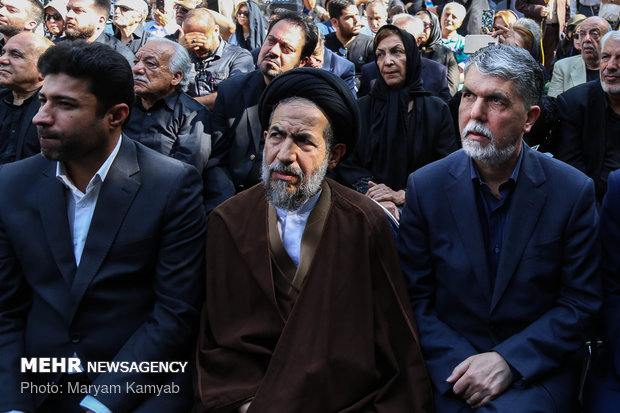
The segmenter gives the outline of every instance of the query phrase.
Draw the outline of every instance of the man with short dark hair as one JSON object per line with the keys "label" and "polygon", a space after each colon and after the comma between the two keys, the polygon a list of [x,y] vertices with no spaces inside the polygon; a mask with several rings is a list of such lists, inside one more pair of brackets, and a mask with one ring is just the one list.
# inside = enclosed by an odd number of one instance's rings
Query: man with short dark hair
{"label": "man with short dark hair", "polygon": [[208,110],[185,93],[192,73],[192,65],[186,50],[182,46],[167,39],[154,37],[137,52],[133,69],[136,100],[124,131],[127,136],[163,154],[182,161],[194,166],[201,174],[205,167],[210,153],[210,138],[205,130],[208,122]]}
{"label": "man with short dark hair", "polygon": [[600,255],[593,181],[574,168],[529,148],[521,139],[532,127],[540,113],[539,103],[544,83],[541,68],[525,49],[500,44],[482,49],[468,59],[459,111],[462,149],[411,174],[408,182],[405,205],[400,223],[398,247],[420,336],[425,361],[434,386],[436,412],[575,412],[585,339],[601,304],[602,294],[598,267]]}
{"label": "man with short dark hair", "polygon": [[[0,301],[0,381],[3,385],[0,410],[46,413],[111,412],[190,412],[192,400],[191,372],[188,365],[193,349],[203,288],[205,218],[201,203],[201,179],[195,168],[162,155],[122,135],[122,129],[134,98],[132,69],[121,55],[100,43],[62,42],[42,55],[37,66],[46,79],[38,97],[42,105],[33,120],[38,129],[42,154],[0,168]],[[56,358],[66,362],[69,357],[79,358],[80,368],[20,373],[20,359]],[[113,373],[98,365],[127,366]],[[53,383],[60,392],[36,391]],[[177,361],[174,366],[162,363]]]}
{"label": "man with short dark hair", "polygon": [[373,41],[372,37],[360,33],[362,27],[360,23],[359,11],[353,0],[332,0],[329,4],[329,10],[330,20],[335,30],[335,33],[330,33],[325,36],[325,47],[337,54],[346,58],[354,64],[356,68],[356,82],[359,87],[359,78],[361,75],[361,68],[364,64],[374,60]]}
{"label": "man with short dark hair", "polygon": [[254,63],[250,52],[238,46],[229,44],[220,37],[219,27],[212,16],[211,11],[203,8],[188,11],[182,24],[184,35],[178,42],[188,49],[195,69],[195,78],[191,79],[188,94],[204,105],[213,110],[219,84],[228,78],[253,71]]}
{"label": "man with short dark hair", "polygon": [[268,27],[268,32],[259,53],[257,70],[243,75],[233,77],[223,82],[218,89],[218,97],[215,103],[211,118],[213,148],[205,180],[206,201],[206,209],[208,213],[221,202],[259,182],[262,155],[264,142],[256,110],[259,99],[266,86],[279,74],[300,66],[311,56],[317,44],[317,32],[314,24],[308,17],[298,13],[288,12],[271,21]]}
{"label": "man with short dark hair", "polygon": [[355,99],[343,81],[332,73],[312,68],[299,68],[283,73],[270,82],[263,94],[258,109],[265,142],[262,160],[262,182],[222,204],[210,214],[207,248],[207,295],[202,316],[197,358],[197,389],[203,411],[249,412],[400,412],[419,413],[432,411],[431,392],[406,296],[391,229],[383,211],[375,202],[324,177],[354,146],[359,134],[359,113]]}
{"label": "man with short dark hair", "polygon": [[601,202],[607,190],[607,178],[610,172],[620,168],[620,144],[618,140],[620,132],[620,31],[611,31],[600,39],[601,47],[600,72],[598,80],[579,85],[558,96],[558,115],[559,119],[554,153],[557,158],[579,169],[594,180],[598,201]]}
{"label": "man with short dark hair", "polygon": [[39,107],[38,92],[43,84],[43,78],[36,66],[38,58],[52,45],[51,41],[39,35],[28,32],[23,32],[9,38],[0,55],[0,86],[6,89],[0,91],[0,164],[11,162],[31,156],[40,152],[40,148],[36,128],[31,122]]}
{"label": "man with short dark hair", "polygon": [[107,45],[125,57],[131,65],[133,62],[134,55],[131,50],[112,35],[104,32],[105,30],[110,9],[110,0],[69,0],[67,7],[67,11],[65,25],[65,37],[69,40],[84,40],[89,43],[96,42],[102,43]]}
{"label": "man with short dark hair", "polygon": [[144,30],[142,25],[148,15],[148,5],[145,0],[116,0],[114,6],[114,14],[113,18],[114,30],[114,36],[130,49],[135,54],[149,39],[151,34]]}
{"label": "man with short dark hair", "polygon": [[38,0],[2,0],[0,3],[0,33],[4,36],[0,43],[0,47],[3,45],[13,36],[24,31],[34,31],[43,21],[43,15],[44,11],[42,3]]}

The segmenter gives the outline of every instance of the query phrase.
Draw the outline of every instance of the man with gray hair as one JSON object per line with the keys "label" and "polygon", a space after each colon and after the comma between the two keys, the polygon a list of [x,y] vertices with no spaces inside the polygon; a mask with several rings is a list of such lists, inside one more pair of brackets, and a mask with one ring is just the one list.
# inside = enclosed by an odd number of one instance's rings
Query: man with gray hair
{"label": "man with gray hair", "polygon": [[599,277],[598,221],[592,180],[576,169],[529,148],[522,139],[539,116],[543,81],[541,68],[526,50],[502,44],[481,49],[467,61],[459,114],[463,149],[414,172],[409,178],[399,232],[398,246],[428,371],[434,386],[436,412],[575,412],[583,344],[593,317],[601,306],[601,283]]}
{"label": "man with gray hair", "polygon": [[554,152],[557,158],[566,162],[579,169],[593,179],[595,183],[598,201],[601,202],[607,190],[607,179],[610,172],[620,168],[620,146],[618,139],[620,132],[620,31],[611,31],[601,38],[600,80],[579,85],[558,96],[558,115],[559,119],[556,148]]}
{"label": "man with gray hair", "polygon": [[152,38],[137,53],[133,69],[136,100],[127,124],[122,130],[126,135],[159,152],[192,165],[202,173],[210,154],[211,142],[204,128],[208,122],[208,112],[205,107],[184,93],[192,76],[193,69],[187,51],[180,45],[167,39],[159,38]]}
{"label": "man with gray hair", "polygon": [[148,15],[148,5],[145,0],[117,0],[113,7],[114,13],[113,17],[114,29],[114,36],[130,49],[134,54],[148,41],[151,34],[143,29],[142,25]]}

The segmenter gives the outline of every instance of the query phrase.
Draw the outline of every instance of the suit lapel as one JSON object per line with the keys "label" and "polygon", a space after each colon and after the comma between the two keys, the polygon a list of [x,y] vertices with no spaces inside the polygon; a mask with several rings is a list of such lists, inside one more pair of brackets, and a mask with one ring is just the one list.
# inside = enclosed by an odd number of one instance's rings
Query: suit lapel
{"label": "suit lapel", "polygon": [[461,241],[470,259],[470,263],[479,284],[484,294],[490,301],[491,293],[491,285],[488,271],[485,247],[474,191],[469,170],[469,158],[462,152],[459,160],[453,164],[449,172],[452,179],[447,184],[445,188],[448,200],[460,235]]}
{"label": "suit lapel", "polygon": [[491,306],[491,312],[497,304],[507,287],[520,261],[524,250],[535,229],[546,200],[546,194],[540,187],[545,181],[544,173],[532,150],[524,144],[522,149],[525,151],[514,192],[510,201],[510,208],[505,230],[502,248]]}
{"label": "suit lapel", "polygon": [[574,63],[572,66],[572,70],[570,70],[569,75],[571,80],[568,88],[567,89],[586,82],[587,80],[587,76],[585,64],[582,58],[580,56],[579,59],[575,59]]}
{"label": "suit lapel", "polygon": [[65,282],[67,287],[71,285],[75,276],[76,268],[75,258],[73,250],[73,243],[69,228],[69,224],[67,214],[67,206],[64,185],[55,177],[56,162],[49,162],[49,167],[44,170],[42,180],[38,191],[39,195],[39,210],[47,241],[55,260]]}
{"label": "suit lapel", "polygon": [[101,188],[86,240],[79,266],[71,289],[71,293],[75,301],[75,310],[84,293],[97,273],[116,237],[126,214],[140,186],[139,173],[135,143],[128,138],[124,137],[119,151],[109,171]]}

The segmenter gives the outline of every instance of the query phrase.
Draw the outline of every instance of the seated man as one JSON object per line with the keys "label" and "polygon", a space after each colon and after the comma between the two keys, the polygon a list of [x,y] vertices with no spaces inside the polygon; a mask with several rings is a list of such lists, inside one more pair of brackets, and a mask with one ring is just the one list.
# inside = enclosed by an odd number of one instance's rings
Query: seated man
{"label": "seated man", "polygon": [[547,96],[556,97],[562,93],[578,85],[585,83],[589,81],[598,79],[601,56],[601,46],[600,42],[602,37],[612,29],[609,23],[600,17],[595,16],[585,19],[577,28],[577,33],[574,35],[579,36],[581,48],[581,54],[560,60],[555,63],[551,80]]}
{"label": "seated man", "polygon": [[579,85],[560,95],[557,100],[559,119],[554,153],[557,158],[579,169],[594,180],[598,202],[602,201],[607,187],[607,177],[610,172],[620,168],[620,144],[618,140],[620,132],[620,31],[610,31],[601,40],[602,52],[598,80]]}
{"label": "seated man", "polygon": [[0,165],[40,153],[40,146],[36,128],[32,123],[32,119],[40,107],[38,93],[43,83],[43,78],[36,66],[40,56],[52,45],[51,41],[39,35],[28,32],[22,32],[10,38],[5,45],[0,58],[0,86],[7,89],[0,89]]}
{"label": "seated man", "polygon": [[601,306],[601,285],[598,270],[600,255],[593,181],[576,169],[529,148],[521,139],[539,117],[543,80],[542,69],[525,49],[501,44],[482,49],[468,59],[459,115],[463,149],[410,174],[399,232],[398,246],[420,335],[425,361],[432,380],[437,412],[517,413],[530,412],[576,412],[583,342],[593,318]]}
{"label": "seated man", "polygon": [[329,72],[312,68],[301,68],[289,71],[275,78],[264,92],[258,110],[265,140],[262,168],[263,182],[222,204],[210,214],[207,247],[207,296],[202,318],[198,350],[198,390],[202,407],[205,411],[292,412],[432,412],[431,392],[406,298],[405,288],[388,220],[380,207],[367,198],[324,177],[355,144],[359,133],[359,114],[355,99],[342,80]]}
{"label": "seated man", "polygon": [[178,42],[188,49],[196,72],[195,77],[191,79],[188,94],[212,110],[216,98],[219,84],[228,78],[255,70],[254,63],[250,52],[240,47],[228,43],[220,37],[219,28],[209,10],[202,8],[198,8],[188,12],[183,20],[182,27],[185,34]]}
{"label": "seated man", "polygon": [[201,173],[206,165],[210,152],[210,138],[205,130],[208,119],[208,110],[183,92],[189,83],[188,75],[191,71],[191,64],[188,54],[182,46],[167,39],[154,37],[138,51],[133,69],[136,100],[124,131],[126,135],[163,154],[193,165]]}

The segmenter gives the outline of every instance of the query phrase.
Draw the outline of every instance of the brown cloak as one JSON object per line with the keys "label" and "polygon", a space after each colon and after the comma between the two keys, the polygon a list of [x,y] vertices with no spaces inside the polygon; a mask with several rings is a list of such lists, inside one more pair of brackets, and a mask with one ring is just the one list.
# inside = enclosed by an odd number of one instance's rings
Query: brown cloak
{"label": "brown cloak", "polygon": [[211,213],[208,224],[207,249],[207,298],[203,312],[197,353],[199,410],[229,412],[252,399],[248,412],[367,412],[411,413],[432,411],[431,387],[423,361],[392,233],[383,211],[369,199],[328,179],[331,200],[320,239],[299,294],[291,305],[282,302],[281,294],[272,274],[272,255],[268,231],[268,208],[264,188],[259,184],[227,201]]}

